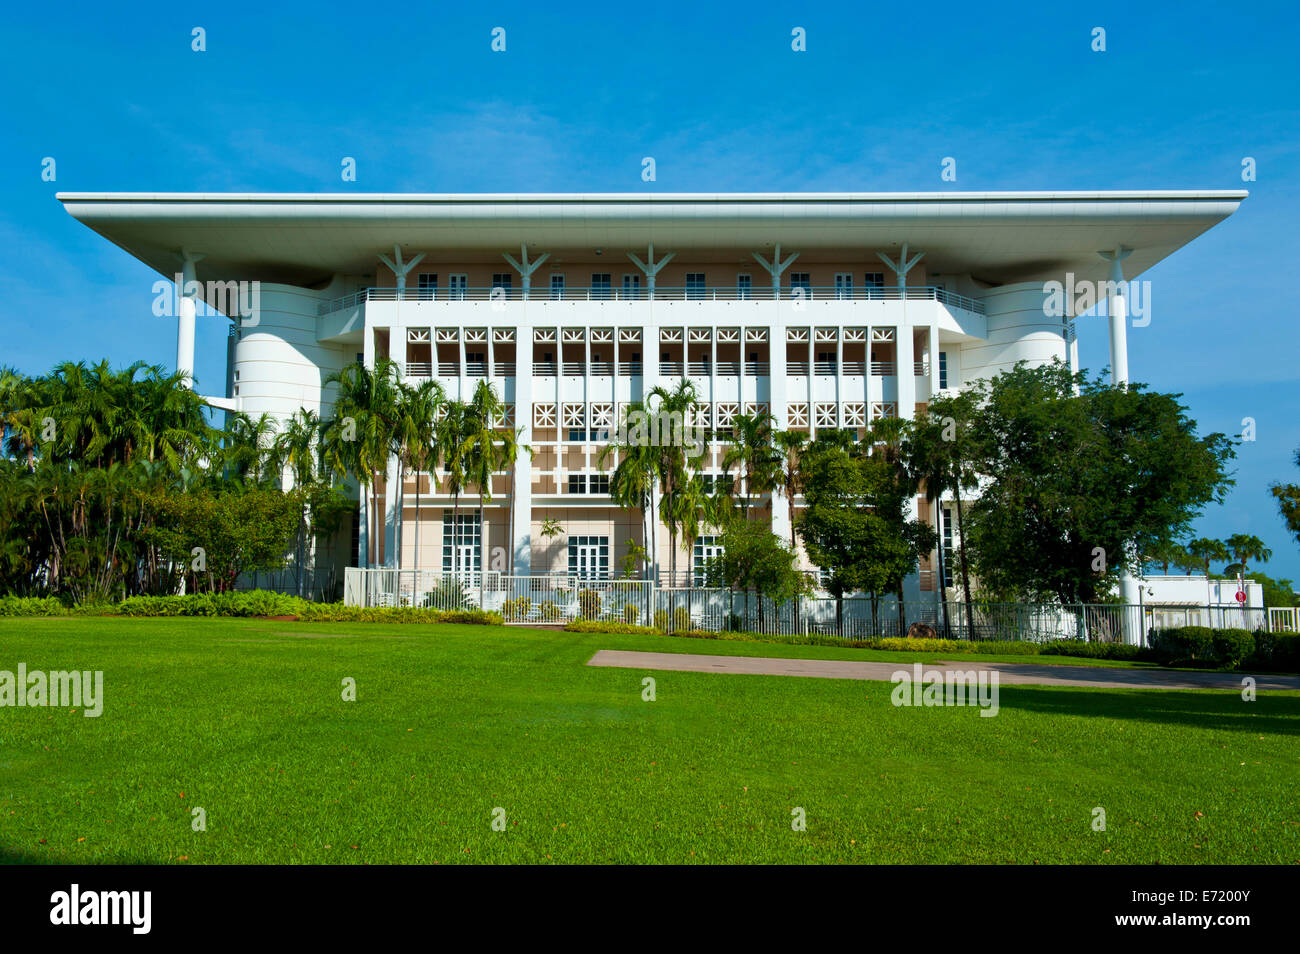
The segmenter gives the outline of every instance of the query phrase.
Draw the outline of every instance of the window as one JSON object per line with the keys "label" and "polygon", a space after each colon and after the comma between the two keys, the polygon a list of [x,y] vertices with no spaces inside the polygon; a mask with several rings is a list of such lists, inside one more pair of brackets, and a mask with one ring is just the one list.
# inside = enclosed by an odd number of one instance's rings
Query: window
{"label": "window", "polygon": [[749,300],[752,296],[752,276],[748,274],[739,274],[737,277],[737,300]]}
{"label": "window", "polygon": [[816,352],[816,362],[815,373],[820,374],[833,374],[837,373],[837,360],[836,353],[832,351]]}
{"label": "window", "polygon": [[468,287],[466,274],[450,274],[448,277],[448,297],[454,300],[465,300]]}
{"label": "window", "polygon": [[705,296],[705,273],[687,273],[685,277],[686,295],[686,299],[703,299]]}
{"label": "window", "polygon": [[622,295],[624,299],[641,299],[641,274],[623,274],[623,288]]}
{"label": "window", "polygon": [[836,273],[835,278],[835,294],[837,299],[849,299],[853,297],[853,277],[851,273]]}
{"label": "window", "polygon": [[709,582],[709,562],[722,556],[724,551],[717,536],[700,536],[695,540],[693,556],[693,586],[707,586]]}
{"label": "window", "polygon": [[478,513],[458,514],[453,527],[453,515],[446,511],[443,518],[443,573],[453,573],[453,560],[456,573],[475,573],[481,570],[481,534]]}
{"label": "window", "polygon": [[563,300],[565,297],[565,274],[552,274],[550,278],[550,296],[552,300]]}
{"label": "window", "polygon": [[421,300],[431,300],[435,299],[438,285],[438,277],[436,273],[422,273],[418,275],[418,298]]}
{"label": "window", "polygon": [[792,272],[790,276],[790,284],[791,298],[798,297],[798,290],[802,290],[802,297],[810,299],[812,290],[811,279],[811,274],[806,272]]}
{"label": "window", "polygon": [[586,494],[586,475],[582,474],[569,474],[567,478],[568,490],[568,494]]}
{"label": "window", "polygon": [[569,574],[583,580],[603,580],[609,578],[609,536],[569,536],[568,541],[568,554]]}
{"label": "window", "polygon": [[588,494],[602,494],[607,495],[610,491],[610,476],[607,474],[590,474],[588,481]]}
{"label": "window", "polygon": [[591,298],[594,300],[604,300],[610,298],[611,282],[611,277],[610,273],[593,273],[591,277]]}
{"label": "window", "polygon": [[939,389],[945,389],[948,387],[948,357],[946,351],[939,351],[938,357]]}
{"label": "window", "polygon": [[879,292],[884,286],[884,272],[866,272],[864,278],[864,282],[865,292],[867,297],[880,297]]}
{"label": "window", "polygon": [[485,352],[467,352],[465,356],[466,360],[466,372],[472,374],[486,374],[487,366]]}
{"label": "window", "polygon": [[950,588],[953,584],[953,567],[954,559],[952,513],[952,508],[941,506],[940,510],[942,521],[942,537],[944,568],[944,578],[943,585]]}
{"label": "window", "polygon": [[494,273],[492,279],[492,296],[495,298],[509,298],[512,288],[513,275],[510,273]]}

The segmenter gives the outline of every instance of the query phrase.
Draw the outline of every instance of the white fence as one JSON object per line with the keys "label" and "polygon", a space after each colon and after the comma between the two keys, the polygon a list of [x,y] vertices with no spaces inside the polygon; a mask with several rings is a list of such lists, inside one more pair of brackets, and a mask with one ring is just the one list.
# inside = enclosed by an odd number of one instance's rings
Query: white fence
{"label": "white fence", "polygon": [[430,570],[346,569],[343,601],[349,605],[380,607],[412,606],[448,610],[474,608],[500,613],[508,624],[562,624],[578,618],[652,626],[664,631],[691,629],[711,631],[740,630],[776,635],[817,634],[853,639],[907,635],[916,623],[924,624],[940,637],[985,640],[1027,640],[1078,639],[1097,642],[1146,642],[1150,630],[1182,626],[1285,630],[1295,630],[1300,613],[1290,609],[1243,608],[1237,605],[1175,606],[1160,605],[1018,604],[975,603],[970,614],[964,602],[898,602],[890,598],[874,602],[866,597],[806,597],[780,604],[754,594],[720,588],[660,586],[651,581],[627,579],[589,580],[574,576],[511,576],[493,572],[450,575]]}

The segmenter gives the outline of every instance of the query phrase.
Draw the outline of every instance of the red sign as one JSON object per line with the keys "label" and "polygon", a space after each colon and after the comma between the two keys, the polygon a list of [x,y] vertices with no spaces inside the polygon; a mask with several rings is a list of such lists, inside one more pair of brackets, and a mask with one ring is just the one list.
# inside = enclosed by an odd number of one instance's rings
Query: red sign
{"label": "red sign", "polygon": [[1235,595],[1236,601],[1240,603],[1245,603],[1247,597],[1245,592],[1241,590],[1238,590]]}

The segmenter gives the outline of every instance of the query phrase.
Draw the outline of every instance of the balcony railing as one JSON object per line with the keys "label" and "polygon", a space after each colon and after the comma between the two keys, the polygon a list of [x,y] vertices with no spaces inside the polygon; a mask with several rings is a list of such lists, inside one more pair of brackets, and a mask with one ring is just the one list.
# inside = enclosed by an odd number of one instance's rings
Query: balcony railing
{"label": "balcony railing", "polygon": [[[685,375],[693,377],[739,376],[740,361],[703,362],[661,361],[658,371],[662,377],[671,377]],[[581,362],[533,361],[532,374],[539,377],[554,377],[559,369],[564,376],[584,377],[588,367],[592,376],[615,376],[615,365],[611,362],[591,362],[589,366]],[[415,378],[432,377],[434,366],[427,362],[406,362],[406,375]],[[744,375],[758,377],[770,374],[770,363],[765,361],[745,361]],[[896,372],[896,363],[891,361],[872,361],[869,368],[872,376],[893,376]],[[633,377],[643,374],[643,362],[618,362],[617,377]],[[846,361],[839,365],[843,376],[861,376],[865,374],[867,362]],[[492,377],[513,377],[516,373],[515,362],[496,362],[492,370]],[[461,375],[457,362],[438,362],[436,368],[438,377],[457,377]],[[832,361],[814,362],[814,374],[820,376],[837,376],[837,363]],[[785,372],[790,376],[808,376],[809,363],[802,361],[788,361]],[[467,362],[465,377],[488,377],[487,364],[479,362]],[[923,361],[915,361],[914,369],[915,376],[929,376],[928,365]]]}
{"label": "balcony railing", "polygon": [[[668,301],[718,301],[825,300],[848,301],[932,300],[978,314],[985,314],[985,303],[935,286],[842,288],[831,286],[801,286],[774,291],[769,287],[739,288],[735,286],[660,286],[655,287],[654,299]],[[516,301],[524,299],[522,289],[499,286],[481,286],[452,289],[407,288],[399,294],[396,288],[368,288],[353,294],[323,302],[318,306],[318,315],[324,315],[373,301]],[[531,289],[527,297],[534,301],[643,301],[650,297],[645,289],[626,290],[621,288],[599,285],[588,287],[567,287],[561,291],[543,287]]]}

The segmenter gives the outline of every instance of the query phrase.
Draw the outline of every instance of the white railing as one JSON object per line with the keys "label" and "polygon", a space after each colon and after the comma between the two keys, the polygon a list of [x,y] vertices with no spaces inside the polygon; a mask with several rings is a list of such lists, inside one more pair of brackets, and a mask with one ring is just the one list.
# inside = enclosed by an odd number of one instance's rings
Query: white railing
{"label": "white railing", "polygon": [[[905,300],[930,300],[977,314],[985,314],[984,302],[932,286],[912,286],[902,290],[895,286],[846,290],[828,286],[802,286],[781,289],[774,294],[770,286],[742,289],[732,286],[660,286],[656,287],[654,299],[666,301],[723,301],[828,300],[852,302]],[[479,286],[453,290],[408,288],[400,293],[396,288],[368,288],[353,294],[320,303],[317,314],[324,315],[372,301],[518,301],[524,298],[522,289],[497,286]],[[531,289],[527,298],[538,301],[643,301],[651,298],[644,289],[628,290],[598,285],[589,287],[567,287],[562,291],[544,288]]]}

